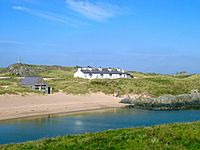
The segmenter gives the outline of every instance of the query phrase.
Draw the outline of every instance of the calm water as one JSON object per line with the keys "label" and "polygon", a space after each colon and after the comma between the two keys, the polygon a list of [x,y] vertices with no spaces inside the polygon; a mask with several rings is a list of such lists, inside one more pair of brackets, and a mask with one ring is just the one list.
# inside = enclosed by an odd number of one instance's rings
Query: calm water
{"label": "calm water", "polygon": [[60,136],[68,134],[76,134],[88,132],[96,132],[111,129],[132,127],[145,126],[178,122],[188,122],[200,120],[200,110],[195,110],[173,111],[154,111],[131,109],[108,109],[110,110],[96,111],[91,113],[87,113],[74,115],[58,115],[38,117],[36,118],[18,119],[10,121],[0,121],[0,144],[22,142],[31,140],[35,140],[46,137]]}

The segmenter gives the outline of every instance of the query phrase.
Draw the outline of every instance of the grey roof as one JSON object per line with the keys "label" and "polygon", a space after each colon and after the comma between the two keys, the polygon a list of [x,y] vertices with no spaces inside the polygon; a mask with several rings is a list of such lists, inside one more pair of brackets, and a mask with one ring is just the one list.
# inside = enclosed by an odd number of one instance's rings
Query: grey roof
{"label": "grey roof", "polygon": [[88,70],[81,70],[81,72],[83,72],[85,74],[128,74],[129,76],[129,73],[125,72],[123,72],[115,70],[110,71],[108,70],[102,70],[102,71],[95,69],[97,70],[90,70],[92,71]]}
{"label": "grey roof", "polygon": [[39,77],[26,77],[19,83],[22,85],[26,86],[41,85],[47,85],[45,81],[44,82],[43,78]]}

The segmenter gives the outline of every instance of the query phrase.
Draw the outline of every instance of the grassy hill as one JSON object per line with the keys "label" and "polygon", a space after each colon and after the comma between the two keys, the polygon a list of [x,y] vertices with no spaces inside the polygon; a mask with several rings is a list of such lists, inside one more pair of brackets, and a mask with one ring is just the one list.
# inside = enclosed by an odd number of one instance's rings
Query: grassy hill
{"label": "grassy hill", "polygon": [[57,78],[52,80],[48,81],[48,84],[54,88],[54,92],[61,91],[65,92],[67,94],[84,94],[92,92],[93,93],[98,92],[102,92],[106,94],[112,94],[118,90],[121,94],[144,94],[149,96],[154,97],[160,96],[166,94],[170,94],[175,95],[187,93],[194,89],[200,89],[200,75],[182,76],[163,75],[157,74],[147,74],[136,72],[132,72],[130,73],[136,77],[135,79],[113,79],[115,80],[103,79],[90,80],[84,79],[74,78],[73,75],[76,69],[76,67],[47,66],[23,65],[23,67],[26,68],[19,71],[19,65],[14,65],[14,70],[6,69],[2,73],[0,69],[0,76],[10,76],[10,79],[6,79],[0,80],[0,94],[10,93],[15,94],[25,92],[33,92],[28,89],[25,89],[19,86],[19,79],[14,78],[19,72],[23,73],[29,71],[28,74],[29,75],[39,76],[47,78]]}
{"label": "grassy hill", "polygon": [[84,134],[75,136],[67,136],[41,140],[40,141],[23,143],[22,144],[6,145],[0,146],[0,149],[5,150],[21,149],[25,150],[32,149],[36,150],[51,149],[67,149],[71,150],[84,149],[182,149],[180,150],[189,149],[200,149],[200,122],[192,122],[194,123],[178,124],[164,125],[151,127],[139,128],[122,129],[97,133]]}

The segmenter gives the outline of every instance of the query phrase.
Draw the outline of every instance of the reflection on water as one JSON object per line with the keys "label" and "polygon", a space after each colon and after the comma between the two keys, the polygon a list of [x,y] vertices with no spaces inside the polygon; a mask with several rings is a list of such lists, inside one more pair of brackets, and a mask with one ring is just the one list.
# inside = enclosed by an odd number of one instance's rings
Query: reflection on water
{"label": "reflection on water", "polygon": [[160,124],[179,122],[187,122],[200,120],[200,110],[168,111],[152,111],[146,110],[128,109],[122,108],[124,109],[114,109],[100,110],[92,112],[87,112],[79,114],[69,115],[64,114],[56,115],[49,115],[37,117],[18,119],[6,121],[0,121],[0,144],[9,143],[23,142],[25,141],[34,140],[47,137],[60,136],[68,134],[76,134],[90,132],[96,132],[111,129],[133,127],[144,126],[148,126]]}

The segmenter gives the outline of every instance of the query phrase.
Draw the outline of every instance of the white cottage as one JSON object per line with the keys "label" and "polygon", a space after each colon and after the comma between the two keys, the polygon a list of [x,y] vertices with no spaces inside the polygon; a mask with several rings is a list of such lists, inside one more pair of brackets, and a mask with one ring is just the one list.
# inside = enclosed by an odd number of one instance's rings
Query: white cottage
{"label": "white cottage", "polygon": [[103,68],[96,68],[88,67],[86,68],[78,68],[78,70],[74,73],[74,77],[76,77],[88,79],[109,79],[126,78],[132,78],[132,77],[129,73],[124,71],[125,70],[119,69]]}

